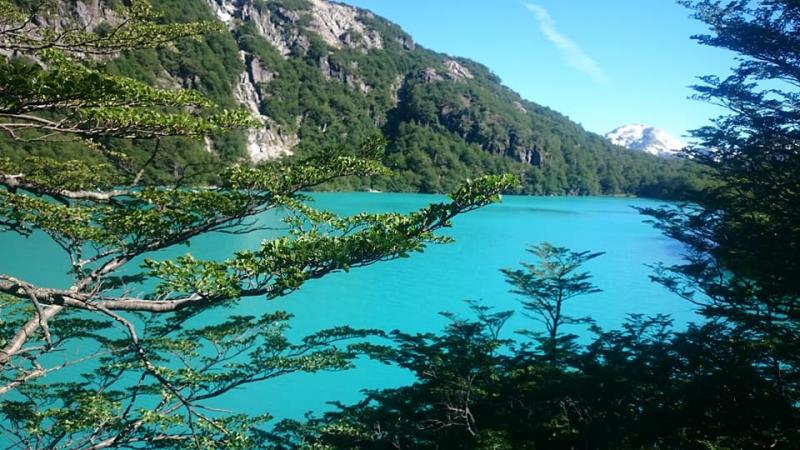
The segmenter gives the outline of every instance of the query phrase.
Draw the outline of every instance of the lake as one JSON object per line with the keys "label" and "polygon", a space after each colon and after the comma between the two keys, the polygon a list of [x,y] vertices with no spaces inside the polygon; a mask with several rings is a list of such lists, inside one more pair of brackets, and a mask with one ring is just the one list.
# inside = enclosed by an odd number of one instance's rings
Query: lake
{"label": "lake", "polygon": [[[591,316],[603,328],[619,327],[628,313],[671,313],[678,327],[695,318],[690,305],[651,280],[651,265],[660,262],[668,264],[680,262],[682,247],[655,230],[632,206],[656,206],[664,202],[643,199],[596,197],[505,197],[501,203],[455,218],[454,227],[444,232],[457,240],[452,244],[429,247],[425,253],[311,281],[300,290],[277,300],[244,299],[235,312],[252,314],[279,309],[295,314],[289,335],[295,339],[318,330],[338,325],[410,332],[438,332],[447,322],[437,313],[447,311],[468,315],[467,298],[501,309],[518,309],[518,303],[498,269],[518,267],[520,261],[532,261],[525,247],[545,241],[576,250],[602,251],[607,253],[584,266],[593,276],[593,281],[603,292],[575,299],[566,305],[566,314]],[[327,401],[352,402],[360,398],[360,389],[394,386],[412,381],[408,372],[369,361],[360,361],[356,369],[345,372],[291,375],[235,391],[216,401],[213,406],[252,412],[268,411],[279,418],[300,417],[308,410],[322,411]],[[68,281],[65,264],[42,267],[42,261],[60,261],[60,250],[39,236],[26,240],[9,233],[0,234],[0,271],[39,283],[62,285]],[[418,194],[314,193],[315,206],[344,214],[360,212],[410,211],[445,197]],[[222,258],[239,248],[255,248],[267,235],[261,232],[248,235],[212,235],[169,253],[174,256],[188,251],[200,258]],[[506,337],[518,329],[538,326],[518,313],[505,326]],[[203,321],[219,320],[219,309],[198,318]],[[568,330],[581,335],[581,327]]]}

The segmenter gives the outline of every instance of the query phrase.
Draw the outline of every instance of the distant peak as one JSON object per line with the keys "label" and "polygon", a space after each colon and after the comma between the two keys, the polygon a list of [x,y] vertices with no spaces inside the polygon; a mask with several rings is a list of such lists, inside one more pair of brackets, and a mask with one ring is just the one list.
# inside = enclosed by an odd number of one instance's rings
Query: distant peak
{"label": "distant peak", "polygon": [[619,127],[606,134],[605,137],[613,144],[625,147],[632,150],[642,151],[656,156],[665,157],[675,157],[680,150],[686,146],[684,142],[678,138],[663,130],[644,124],[632,124]]}

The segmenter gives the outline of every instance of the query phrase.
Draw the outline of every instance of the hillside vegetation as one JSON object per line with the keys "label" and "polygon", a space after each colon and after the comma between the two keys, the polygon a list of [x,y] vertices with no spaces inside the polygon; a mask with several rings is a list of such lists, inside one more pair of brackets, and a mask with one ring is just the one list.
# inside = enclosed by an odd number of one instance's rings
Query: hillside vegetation
{"label": "hillside vegetation", "polygon": [[[109,62],[97,62],[110,72],[134,77],[157,86],[195,88],[222,106],[246,108],[264,124],[260,130],[226,132],[202,143],[179,138],[161,139],[158,160],[148,168],[145,179],[155,184],[175,181],[215,182],[221,166],[290,156],[308,156],[339,149],[354,149],[371,136],[382,135],[387,140],[385,164],[393,170],[392,175],[346,180],[322,186],[326,189],[437,192],[452,190],[462,182],[484,174],[514,173],[522,177],[521,193],[567,195],[626,194],[668,197],[698,183],[700,170],[688,162],[673,160],[667,161],[617,147],[551,109],[526,100],[507,87],[489,69],[473,61],[448,56],[420,47],[398,26],[367,11],[320,0],[258,0],[238,2],[227,0],[154,0],[164,22],[223,20],[229,32],[184,40],[168,48],[132,50]],[[18,145],[0,141],[0,154],[17,158],[34,153],[68,159],[78,155],[72,145]],[[60,6],[78,22],[101,27],[114,3],[106,0],[97,5],[80,3]],[[116,148],[144,162],[157,144],[151,141],[113,142]]]}

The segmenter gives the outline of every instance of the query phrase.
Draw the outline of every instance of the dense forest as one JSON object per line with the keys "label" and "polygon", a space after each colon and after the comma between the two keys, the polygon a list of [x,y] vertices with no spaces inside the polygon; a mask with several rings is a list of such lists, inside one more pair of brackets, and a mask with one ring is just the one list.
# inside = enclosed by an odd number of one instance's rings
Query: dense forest
{"label": "dense forest", "polygon": [[[263,130],[221,133],[204,142],[175,138],[161,139],[159,154],[145,172],[145,180],[160,183],[188,180],[215,182],[220,166],[292,154],[298,157],[355,148],[376,135],[387,140],[384,161],[392,174],[324,184],[323,189],[434,192],[452,191],[461,183],[484,174],[515,173],[523,180],[518,193],[560,195],[631,194],[674,198],[681,191],[702,185],[702,168],[685,161],[660,159],[617,147],[551,109],[526,100],[508,88],[489,69],[473,61],[440,54],[417,45],[400,27],[370,13],[343,5],[307,1],[269,0],[250,3],[160,0],[153,2],[164,23],[219,19],[213,10],[223,11],[228,31],[176,42],[174,46],[126,51],[118,58],[97,63],[112,74],[129,76],[155,86],[194,88],[223,107],[246,107],[261,118]],[[72,145],[29,144],[23,147],[0,140],[0,153],[13,159],[32,154],[69,159],[82,153]],[[64,15],[91,26],[99,22],[115,3],[104,1],[80,9],[61,4]],[[112,144],[141,163],[148,160],[155,143],[117,141]],[[352,20],[347,30],[336,29],[341,15]]]}

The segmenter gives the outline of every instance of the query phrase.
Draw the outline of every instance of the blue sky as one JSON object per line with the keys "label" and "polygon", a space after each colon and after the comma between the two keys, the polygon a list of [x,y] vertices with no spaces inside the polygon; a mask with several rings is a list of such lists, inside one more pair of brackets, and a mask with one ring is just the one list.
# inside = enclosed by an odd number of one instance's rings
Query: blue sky
{"label": "blue sky", "polygon": [[690,11],[670,0],[344,0],[349,4],[368,9],[398,24],[420,44],[435,51],[471,58],[487,66],[509,86],[527,99],[557,110],[590,130],[601,134],[622,125],[642,123],[662,128],[679,137],[685,136],[688,130],[707,124],[709,119],[722,113],[721,109],[687,98],[692,92],[688,86],[697,82],[697,76],[708,74],[725,75],[734,63],[734,53],[697,44],[689,36],[706,31],[702,23],[689,18]]}

